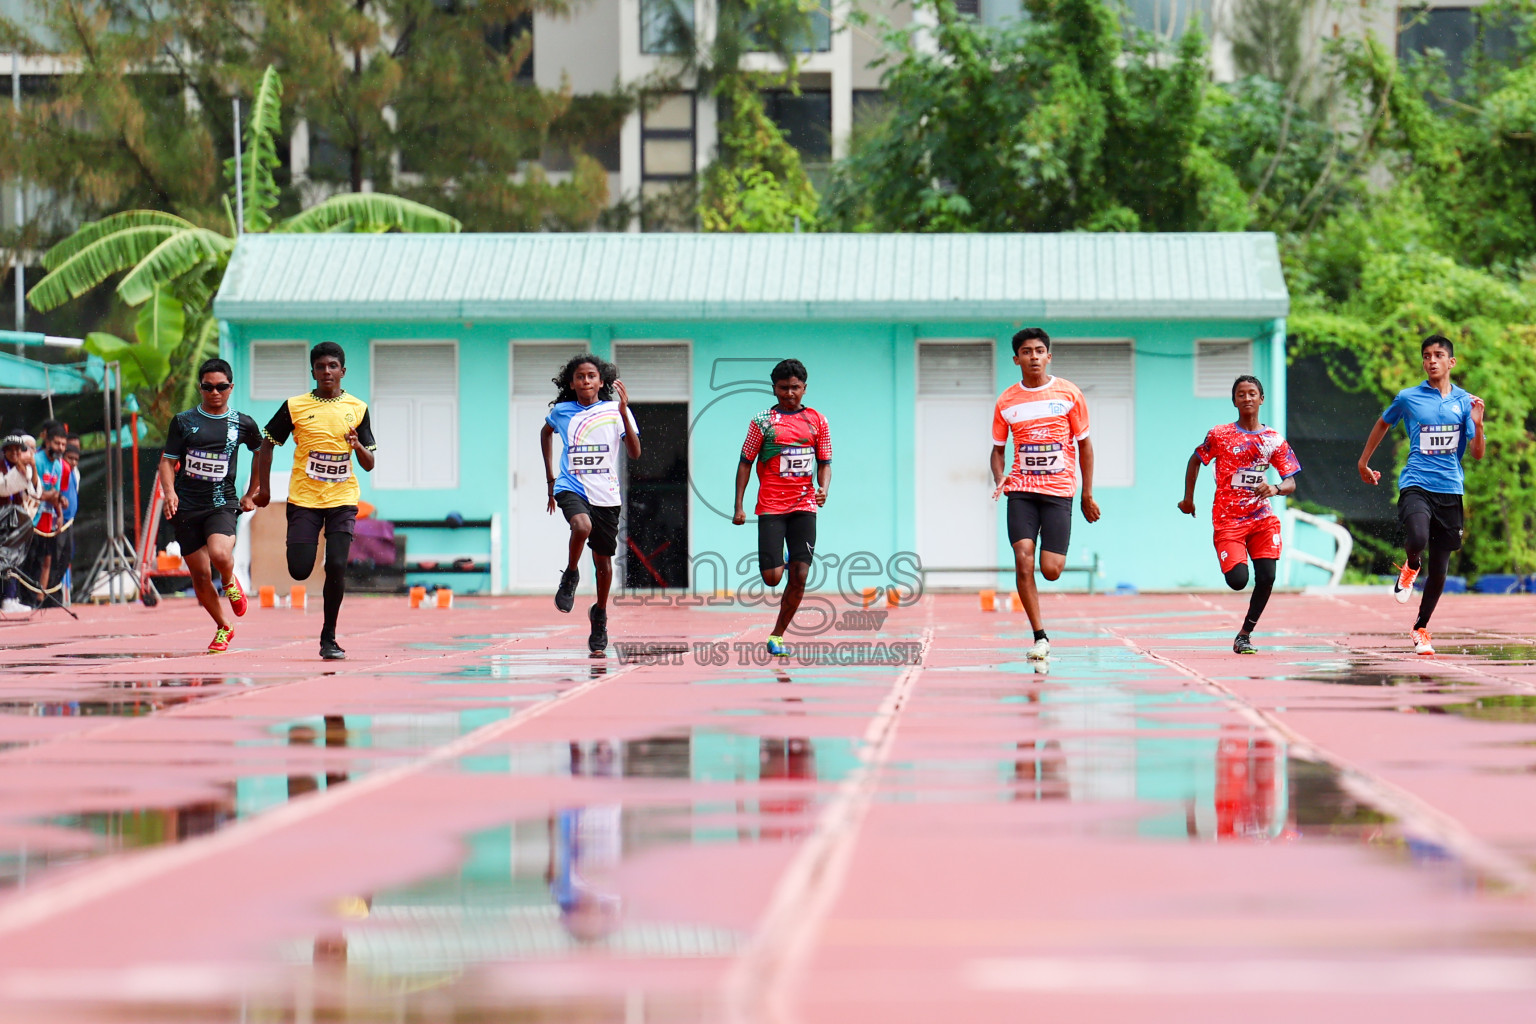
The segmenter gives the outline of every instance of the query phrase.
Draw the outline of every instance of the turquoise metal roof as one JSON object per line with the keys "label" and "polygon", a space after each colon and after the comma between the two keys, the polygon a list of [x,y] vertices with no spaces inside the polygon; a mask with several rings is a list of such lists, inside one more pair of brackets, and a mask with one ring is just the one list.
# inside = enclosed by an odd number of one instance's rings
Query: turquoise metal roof
{"label": "turquoise metal roof", "polygon": [[74,394],[93,389],[99,384],[103,370],[102,361],[93,355],[83,361],[70,363],[47,363],[0,351],[0,393],[44,394],[50,391],[57,394]]}
{"label": "turquoise metal roof", "polygon": [[426,320],[740,320],[1211,319],[1284,317],[1289,305],[1274,234],[1092,234],[1018,235],[794,235],[612,234],[246,235],[239,241],[214,307],[218,317],[235,322]]}

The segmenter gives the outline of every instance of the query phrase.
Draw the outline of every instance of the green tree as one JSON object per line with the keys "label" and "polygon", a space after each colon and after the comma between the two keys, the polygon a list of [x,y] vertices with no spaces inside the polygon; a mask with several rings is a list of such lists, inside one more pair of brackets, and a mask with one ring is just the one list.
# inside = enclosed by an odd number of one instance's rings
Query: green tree
{"label": "green tree", "polygon": [[[274,141],[281,133],[282,84],[276,70],[268,67],[254,98],[244,138],[240,203],[224,197],[225,226],[220,231],[161,210],[128,210],[86,225],[50,249],[43,261],[48,273],[28,292],[28,302],[43,313],[92,291],[121,273],[114,294],[128,307],[150,306],[152,320],[140,313],[138,335],[143,350],[131,353],[134,376],[125,373],[125,383],[137,385],[152,422],[164,429],[175,409],[192,403],[196,384],[189,370],[218,350],[218,326],[211,307],[236,242],[235,208],[243,205],[244,231],[312,232],[458,231],[462,225],[454,218],[413,201],[378,193],[338,194],[307,210],[276,222],[270,217],[280,195],[272,178],[277,164]],[[107,347],[120,356],[129,343],[104,335],[94,335],[97,353],[105,356]],[[182,312],[179,319],[162,314],[164,302],[174,302]],[[236,179],[232,157],[224,168],[231,186]],[[170,361],[162,373],[162,356]]]}
{"label": "green tree", "polygon": [[852,156],[835,169],[823,213],[838,228],[902,231],[1007,231],[1244,229],[1253,217],[1235,173],[1204,142],[1202,117],[1208,92],[1204,37],[1196,27],[1183,34],[1171,59],[1147,36],[1124,34],[1116,8],[1101,0],[1025,0],[1029,16],[996,29],[957,14],[951,0],[918,0],[938,19],[935,27],[914,26],[886,34],[893,59],[883,76],[889,115]]}

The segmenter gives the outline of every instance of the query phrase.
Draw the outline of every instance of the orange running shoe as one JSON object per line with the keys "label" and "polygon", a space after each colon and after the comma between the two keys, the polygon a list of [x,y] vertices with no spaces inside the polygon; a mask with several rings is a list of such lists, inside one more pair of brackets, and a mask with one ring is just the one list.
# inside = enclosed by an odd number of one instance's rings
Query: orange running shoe
{"label": "orange running shoe", "polygon": [[1412,595],[1413,585],[1420,570],[1410,568],[1405,564],[1400,566],[1398,578],[1394,585],[1393,595],[1398,604],[1406,604]]}
{"label": "orange running shoe", "polygon": [[233,629],[219,627],[216,631],[215,637],[206,650],[210,653],[220,653],[227,652],[233,636]]}
{"label": "orange running shoe", "polygon": [[1413,650],[1416,655],[1435,655],[1430,632],[1425,628],[1412,630]]}
{"label": "orange running shoe", "polygon": [[224,594],[229,600],[234,614],[238,617],[243,616],[247,609],[247,600],[237,580],[231,579],[224,589]]}

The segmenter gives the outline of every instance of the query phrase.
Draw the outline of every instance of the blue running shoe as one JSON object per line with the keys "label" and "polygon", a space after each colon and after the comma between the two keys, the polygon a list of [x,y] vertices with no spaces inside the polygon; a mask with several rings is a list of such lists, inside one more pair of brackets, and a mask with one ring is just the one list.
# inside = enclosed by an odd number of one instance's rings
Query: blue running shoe
{"label": "blue running shoe", "polygon": [[766,644],[768,652],[773,656],[778,657],[789,657],[789,649],[783,640],[782,636],[771,635],[767,639]]}

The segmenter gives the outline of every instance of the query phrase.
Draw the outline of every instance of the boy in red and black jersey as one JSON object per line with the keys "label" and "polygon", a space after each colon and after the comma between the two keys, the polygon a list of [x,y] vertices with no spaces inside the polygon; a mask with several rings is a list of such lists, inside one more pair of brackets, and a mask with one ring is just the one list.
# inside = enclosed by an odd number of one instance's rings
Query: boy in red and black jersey
{"label": "boy in red and black jersey", "polygon": [[814,553],[817,511],[827,500],[831,474],[832,449],[828,423],[818,411],[802,405],[808,372],[800,360],[786,359],[770,372],[777,404],[754,417],[749,426],[736,475],[734,525],[744,525],[743,499],[752,464],[756,461],[759,489],[755,513],[758,517],[759,566],[764,582],[772,588],[782,579],[787,556],[790,574],[774,630],[767,640],[769,653],[782,657],[790,654],[782,638],[801,602]]}

